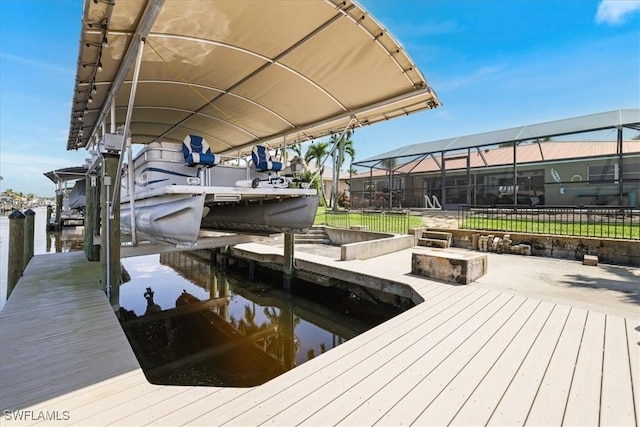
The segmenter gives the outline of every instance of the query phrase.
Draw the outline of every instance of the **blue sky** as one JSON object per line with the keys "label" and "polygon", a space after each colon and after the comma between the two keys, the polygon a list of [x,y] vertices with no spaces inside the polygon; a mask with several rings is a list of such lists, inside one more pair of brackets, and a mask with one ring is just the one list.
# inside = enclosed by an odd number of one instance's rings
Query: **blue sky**
{"label": "blue sky", "polygon": [[[361,4],[403,45],[437,93],[444,105],[440,108],[359,129],[354,135],[356,161],[400,146],[622,108],[640,108],[640,1],[560,0],[361,0]],[[55,187],[42,173],[59,168],[80,165],[89,154],[85,151],[66,151],[66,143],[78,48],[82,7],[81,0],[0,0],[0,176],[0,188],[46,196],[53,195]]]}

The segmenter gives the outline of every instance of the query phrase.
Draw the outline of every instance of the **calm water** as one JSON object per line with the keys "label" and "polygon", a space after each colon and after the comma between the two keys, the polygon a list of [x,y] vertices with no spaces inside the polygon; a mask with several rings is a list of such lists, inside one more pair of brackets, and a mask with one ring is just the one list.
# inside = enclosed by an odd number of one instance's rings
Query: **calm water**
{"label": "calm water", "polygon": [[[160,384],[228,386],[253,386],[264,382],[329,350],[351,338],[392,317],[410,306],[410,302],[404,300],[402,309],[373,299],[367,294],[346,284],[340,288],[327,288],[303,282],[295,282],[291,292],[282,291],[282,277],[272,271],[256,268],[254,280],[248,280],[248,266],[237,260],[224,274],[194,253],[178,252],[122,259],[122,264],[131,278],[120,287],[120,318],[122,327],[149,381]],[[35,255],[83,249],[83,227],[69,227],[58,233],[46,231],[46,208],[37,208],[35,220]],[[5,305],[7,276],[9,219],[3,215],[0,219],[0,308]]]}
{"label": "calm water", "polygon": [[364,301],[348,290],[329,289],[304,282],[296,282],[291,293],[281,291],[282,277],[272,271],[256,268],[255,280],[247,279],[247,266],[230,267],[225,274],[210,266],[208,261],[192,254],[182,252],[124,259],[123,264],[132,279],[120,288],[121,324],[150,382],[161,384],[228,386],[252,386],[260,384],[321,354],[399,313],[401,309],[385,304]]}

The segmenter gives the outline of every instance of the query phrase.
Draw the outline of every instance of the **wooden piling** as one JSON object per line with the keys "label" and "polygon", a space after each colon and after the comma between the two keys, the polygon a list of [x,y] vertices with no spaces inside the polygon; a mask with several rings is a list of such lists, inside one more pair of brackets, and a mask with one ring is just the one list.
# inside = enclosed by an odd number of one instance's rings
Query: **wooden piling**
{"label": "wooden piling", "polygon": [[46,230],[48,231],[53,229],[54,227],[51,221],[53,213],[53,208],[51,205],[47,205],[46,222]]}
{"label": "wooden piling", "polygon": [[98,245],[94,245],[94,236],[98,234],[99,229],[98,214],[99,209],[98,196],[98,187],[97,176],[93,175],[86,176],[86,206],[84,216],[84,250],[86,258],[90,261],[100,261],[100,248]]}
{"label": "wooden piling", "polygon": [[283,275],[283,284],[285,289],[290,289],[291,281],[293,279],[295,267],[294,266],[294,257],[295,235],[292,233],[284,233],[284,246]]}
{"label": "wooden piling", "polygon": [[57,189],[56,192],[56,198],[55,229],[56,231],[60,231],[62,228],[62,211],[64,191],[63,189]]}
{"label": "wooden piling", "polygon": [[24,237],[23,260],[23,272],[27,266],[29,262],[32,258],[34,254],[35,236],[34,223],[35,225],[35,213],[32,209],[28,209],[24,213],[25,217],[24,226]]}
{"label": "wooden piling", "polygon": [[24,231],[25,215],[16,209],[9,217],[9,248],[8,255],[7,300],[16,285],[24,270]]}

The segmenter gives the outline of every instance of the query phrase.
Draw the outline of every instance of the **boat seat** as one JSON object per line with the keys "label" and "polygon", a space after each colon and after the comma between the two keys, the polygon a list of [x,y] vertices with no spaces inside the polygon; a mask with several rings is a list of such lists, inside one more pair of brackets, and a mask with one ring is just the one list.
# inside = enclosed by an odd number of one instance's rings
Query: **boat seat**
{"label": "boat seat", "polygon": [[251,155],[253,163],[257,171],[261,172],[268,171],[278,171],[282,170],[283,166],[282,162],[272,160],[272,156],[266,146],[262,145],[256,145],[253,149]]}
{"label": "boat seat", "polygon": [[182,150],[185,162],[190,166],[200,166],[209,167],[217,165],[219,162],[219,157],[212,153],[208,143],[202,137],[194,135],[188,135],[183,141],[182,146]]}

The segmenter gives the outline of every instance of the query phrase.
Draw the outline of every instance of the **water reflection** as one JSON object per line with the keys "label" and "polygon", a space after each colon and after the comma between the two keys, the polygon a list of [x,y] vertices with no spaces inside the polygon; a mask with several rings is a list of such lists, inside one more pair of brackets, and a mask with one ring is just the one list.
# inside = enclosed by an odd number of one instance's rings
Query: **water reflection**
{"label": "water reflection", "polygon": [[[228,386],[252,386],[260,384],[321,354],[398,313],[398,308],[379,304],[369,308],[376,315],[367,315],[365,306],[353,311],[361,315],[346,314],[354,303],[349,296],[306,283],[299,285],[300,291],[289,294],[280,291],[281,281],[274,280],[261,270],[263,281],[250,281],[233,270],[225,274],[208,265],[208,260],[191,253],[168,253],[154,256],[124,259],[123,263],[131,276],[131,281],[121,287],[121,324],[149,381],[159,384]],[[358,300],[358,305],[368,304]]]}

